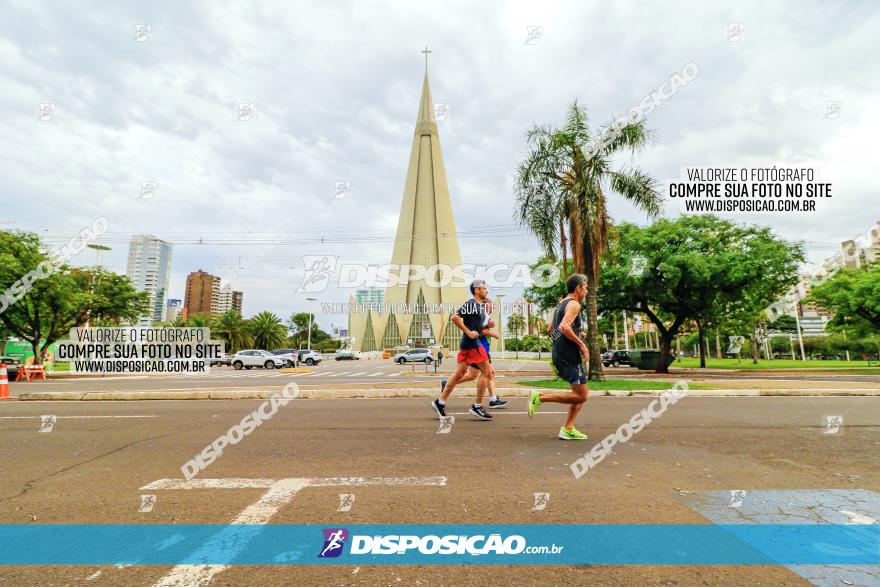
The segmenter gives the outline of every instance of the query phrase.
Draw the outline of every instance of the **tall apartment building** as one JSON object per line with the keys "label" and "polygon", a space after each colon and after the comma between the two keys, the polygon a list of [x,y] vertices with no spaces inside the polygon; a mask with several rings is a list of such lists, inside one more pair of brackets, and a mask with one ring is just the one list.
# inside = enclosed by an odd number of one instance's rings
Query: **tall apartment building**
{"label": "tall apartment building", "polygon": [[190,273],[187,277],[184,304],[189,317],[199,314],[211,314],[219,307],[220,299],[220,278],[200,270]]}
{"label": "tall apartment building", "polygon": [[242,312],[243,298],[243,292],[232,290],[232,284],[226,283],[220,286],[218,297],[218,302],[214,312],[222,314],[231,309],[235,310],[240,316]]}
{"label": "tall apartment building", "polygon": [[852,268],[858,268],[874,262],[880,261],[880,219],[871,228],[868,233],[857,240],[856,239],[845,241],[841,244],[841,252],[843,256],[845,266]]}
{"label": "tall apartment building", "polygon": [[181,315],[182,300],[178,299],[168,299],[167,304],[165,318],[165,322],[173,322],[177,317]]}
{"label": "tall apartment building", "polygon": [[164,320],[166,302],[171,272],[172,244],[148,234],[139,234],[133,236],[130,242],[127,266],[127,275],[131,280],[136,290],[148,292],[150,299],[149,311],[139,319],[139,326],[151,326],[153,322],[159,322]]}
{"label": "tall apartment building", "polygon": [[357,303],[363,306],[368,305],[379,314],[383,313],[384,290],[377,287],[369,287],[356,290],[355,297]]}

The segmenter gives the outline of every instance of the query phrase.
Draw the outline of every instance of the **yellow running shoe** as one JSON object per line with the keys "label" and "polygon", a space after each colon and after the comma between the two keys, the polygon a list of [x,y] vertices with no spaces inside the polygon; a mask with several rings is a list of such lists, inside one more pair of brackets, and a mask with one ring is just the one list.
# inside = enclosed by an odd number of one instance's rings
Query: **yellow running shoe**
{"label": "yellow running shoe", "polygon": [[589,439],[587,435],[582,433],[572,426],[572,429],[567,429],[561,426],[559,433],[559,438],[565,440],[584,440]]}

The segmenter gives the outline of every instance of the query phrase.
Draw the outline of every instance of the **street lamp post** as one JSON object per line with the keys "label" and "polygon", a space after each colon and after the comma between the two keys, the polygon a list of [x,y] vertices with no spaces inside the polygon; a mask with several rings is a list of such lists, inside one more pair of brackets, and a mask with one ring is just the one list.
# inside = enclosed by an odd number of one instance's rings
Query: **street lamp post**
{"label": "street lamp post", "polygon": [[[311,305],[310,303],[309,312],[308,340],[307,347],[311,351],[311,336],[312,324],[313,314],[311,311]],[[312,302],[316,301],[316,298],[308,297],[306,301]]]}
{"label": "street lamp post", "polygon": [[[96,251],[96,270],[100,271],[100,260],[102,251],[110,251],[112,247],[91,243],[86,245],[87,247]],[[89,294],[89,298],[87,312],[86,328],[90,328],[90,313],[92,302],[92,298],[94,294],[95,276],[93,273],[89,283],[90,287]]]}
{"label": "street lamp post", "polygon": [[500,336],[501,338],[501,357],[505,359],[505,350],[504,331],[503,302],[504,294],[497,294],[496,297],[498,301],[499,307]]}

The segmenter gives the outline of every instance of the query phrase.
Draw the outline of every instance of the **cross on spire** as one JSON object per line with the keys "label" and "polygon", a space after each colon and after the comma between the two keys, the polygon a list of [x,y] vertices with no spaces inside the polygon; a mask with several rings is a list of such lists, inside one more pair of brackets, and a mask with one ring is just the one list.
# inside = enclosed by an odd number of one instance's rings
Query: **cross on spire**
{"label": "cross on spire", "polygon": [[420,52],[425,54],[425,70],[427,73],[428,58],[428,54],[432,52],[428,49],[427,45],[426,45],[424,50],[420,51]]}

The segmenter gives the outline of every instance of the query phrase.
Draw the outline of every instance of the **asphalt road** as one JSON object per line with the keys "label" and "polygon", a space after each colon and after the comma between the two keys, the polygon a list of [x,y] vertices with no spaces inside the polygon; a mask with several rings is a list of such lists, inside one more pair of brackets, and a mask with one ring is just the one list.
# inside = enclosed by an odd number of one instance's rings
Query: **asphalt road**
{"label": "asphalt road", "polygon": [[[361,523],[591,523],[600,524],[709,523],[687,500],[712,492],[782,490],[880,490],[880,401],[865,397],[771,397],[685,398],[579,480],[574,478],[567,465],[649,402],[651,398],[592,398],[580,417],[578,426],[592,437],[588,442],[560,442],[555,436],[563,417],[558,408],[547,403],[533,420],[526,418],[524,399],[515,399],[489,423],[467,417],[465,397],[449,402],[456,421],[449,434],[437,434],[438,424],[425,399],[295,400],[200,473],[199,479],[443,477],[444,485],[311,486],[279,505],[266,522],[338,525]],[[182,479],[180,466],[260,404],[254,401],[20,402],[0,403],[0,523],[230,523],[266,491],[258,488],[190,489],[141,489],[161,479]],[[362,566],[233,566],[213,576],[215,585],[456,585],[460,584],[735,585],[810,585],[791,569],[780,566]],[[169,566],[84,566],[0,567],[0,585],[152,585],[172,572]],[[824,434],[824,415],[842,415],[845,423],[837,434]],[[351,512],[337,512],[342,492],[356,496]],[[535,492],[550,493],[545,510],[532,511]],[[138,512],[143,494],[157,495],[152,512]],[[39,432],[45,415],[56,416],[51,432]]]}

